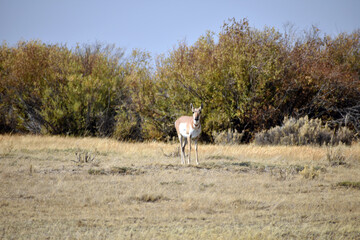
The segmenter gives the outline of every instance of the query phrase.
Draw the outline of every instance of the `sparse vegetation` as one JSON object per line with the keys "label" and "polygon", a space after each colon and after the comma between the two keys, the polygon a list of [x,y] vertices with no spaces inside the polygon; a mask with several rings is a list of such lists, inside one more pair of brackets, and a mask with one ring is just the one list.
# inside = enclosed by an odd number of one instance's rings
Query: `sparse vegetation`
{"label": "sparse vegetation", "polygon": [[[107,138],[81,138],[50,136],[11,136],[5,135],[0,137],[0,151],[7,147],[6,142],[12,142],[12,152],[0,159],[0,235],[2,239],[61,239],[65,238],[98,239],[228,239],[306,239],[310,238],[323,239],[357,239],[360,235],[358,220],[360,213],[359,198],[360,144],[356,142],[350,146],[341,146],[341,153],[347,161],[346,167],[332,167],[327,158],[328,147],[308,146],[213,145],[203,144],[199,146],[200,166],[180,165],[179,156],[166,156],[160,152],[172,153],[178,144],[148,142],[144,143],[129,143]],[[93,152],[96,148],[98,167],[92,163],[74,164],[74,152]]]}

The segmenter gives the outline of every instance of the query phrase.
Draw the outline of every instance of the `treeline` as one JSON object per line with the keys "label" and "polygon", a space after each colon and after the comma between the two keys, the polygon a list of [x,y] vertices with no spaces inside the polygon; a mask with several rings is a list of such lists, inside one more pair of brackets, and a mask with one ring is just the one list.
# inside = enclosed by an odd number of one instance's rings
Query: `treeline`
{"label": "treeline", "polygon": [[150,139],[165,140],[175,136],[174,122],[179,115],[190,114],[190,103],[197,105],[204,104],[202,123],[203,132],[202,137],[204,141],[213,141],[214,134],[229,129],[242,133],[242,141],[251,141],[256,133],[281,124],[285,117],[299,118],[307,116],[311,119],[319,118],[331,128],[335,129],[345,125],[356,134],[360,134],[360,29],[350,34],[343,33],[334,37],[322,35],[316,26],[300,35],[292,32],[290,27],[283,34],[271,27],[260,30],[251,28],[246,18],[240,21],[232,19],[225,23],[218,35],[208,32],[202,36],[191,46],[182,41],[167,55],[157,57],[155,66],[150,54],[144,51],[134,50],[130,56],[125,57],[123,50],[111,45],[96,44],[78,46],[74,50],[62,45],[49,45],[38,41],[20,42],[13,48],[4,43],[0,47],[0,133],[19,132],[42,134],[65,134],[81,136],[104,136],[124,140],[145,140]]}

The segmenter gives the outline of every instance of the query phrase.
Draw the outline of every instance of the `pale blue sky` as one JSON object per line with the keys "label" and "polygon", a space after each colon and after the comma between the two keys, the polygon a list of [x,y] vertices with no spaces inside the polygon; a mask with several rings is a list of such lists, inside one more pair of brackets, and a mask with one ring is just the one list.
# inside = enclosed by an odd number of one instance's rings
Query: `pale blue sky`
{"label": "pale blue sky", "polygon": [[203,34],[208,30],[218,33],[225,20],[234,17],[238,20],[248,18],[251,26],[262,30],[264,26],[270,26],[282,31],[283,25],[289,22],[295,25],[295,29],[301,32],[315,24],[324,33],[334,35],[344,32],[350,32],[360,28],[360,0],[251,0],[247,1],[243,0],[234,1],[230,0],[215,1],[211,0],[185,0],[181,1],[161,0],[146,1],[142,0],[119,1],[113,0],[0,0],[0,42],[5,41],[12,46],[20,40],[27,40],[38,39],[46,43],[66,43],[68,47],[73,47],[77,44],[100,42],[114,44],[118,47],[124,48],[129,52],[134,48],[146,50],[155,55],[168,52],[180,41],[186,39],[188,44],[192,44]]}

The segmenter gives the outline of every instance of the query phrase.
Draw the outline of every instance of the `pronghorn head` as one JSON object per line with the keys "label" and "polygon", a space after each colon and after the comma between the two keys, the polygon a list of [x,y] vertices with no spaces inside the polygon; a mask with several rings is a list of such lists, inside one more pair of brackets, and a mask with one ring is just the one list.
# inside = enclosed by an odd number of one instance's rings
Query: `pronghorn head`
{"label": "pronghorn head", "polygon": [[200,108],[194,108],[192,102],[191,105],[190,104],[193,114],[193,116],[194,124],[197,125],[199,124],[200,120],[201,111],[203,107],[203,104],[201,104]]}

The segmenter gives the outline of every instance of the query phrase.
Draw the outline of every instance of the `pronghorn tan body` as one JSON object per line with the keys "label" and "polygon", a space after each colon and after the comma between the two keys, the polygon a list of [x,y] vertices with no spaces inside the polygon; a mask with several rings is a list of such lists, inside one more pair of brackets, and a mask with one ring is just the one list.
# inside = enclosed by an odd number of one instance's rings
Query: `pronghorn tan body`
{"label": "pronghorn tan body", "polygon": [[194,139],[195,143],[196,160],[196,164],[199,164],[198,157],[198,144],[197,146],[198,141],[201,131],[201,126],[200,121],[201,111],[203,106],[202,103],[200,108],[194,108],[192,104],[191,103],[191,107],[193,114],[193,116],[182,116],[176,120],[175,125],[176,130],[179,138],[180,143],[181,155],[181,163],[185,165],[185,147],[188,141],[189,143],[188,165],[189,163],[190,165],[191,153],[191,139]]}

